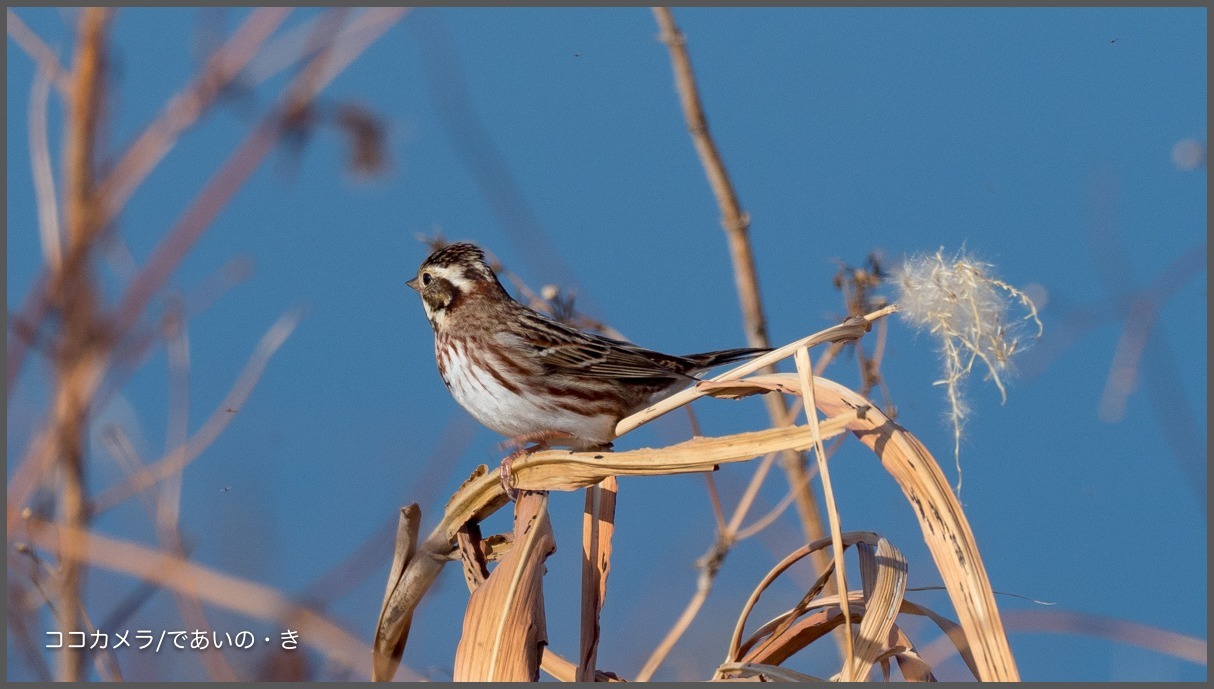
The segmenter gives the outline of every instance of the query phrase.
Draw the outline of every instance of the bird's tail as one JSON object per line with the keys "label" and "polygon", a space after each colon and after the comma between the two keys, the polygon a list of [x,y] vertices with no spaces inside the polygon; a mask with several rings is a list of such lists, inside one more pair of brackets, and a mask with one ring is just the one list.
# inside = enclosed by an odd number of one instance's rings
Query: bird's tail
{"label": "bird's tail", "polygon": [[687,355],[683,358],[695,362],[695,370],[701,371],[725,364],[752,358],[770,351],[770,348],[739,348]]}

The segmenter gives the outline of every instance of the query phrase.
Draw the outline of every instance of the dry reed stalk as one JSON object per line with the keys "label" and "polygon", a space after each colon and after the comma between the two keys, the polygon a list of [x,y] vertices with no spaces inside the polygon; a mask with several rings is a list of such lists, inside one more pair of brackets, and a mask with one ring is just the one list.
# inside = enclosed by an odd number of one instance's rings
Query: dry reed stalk
{"label": "dry reed stalk", "polygon": [[[55,305],[62,317],[63,325],[55,359],[55,398],[53,404],[54,451],[61,471],[60,507],[62,520],[75,534],[87,528],[88,510],[85,482],[85,439],[89,401],[103,371],[108,343],[100,322],[89,255],[102,227],[97,221],[94,182],[95,160],[105,82],[105,36],[112,11],[102,8],[86,8],[80,16],[65,139],[65,213],[67,236],[66,254],[54,275]],[[83,605],[84,569],[79,559],[70,556],[60,561],[59,630],[64,633],[83,629]],[[83,649],[69,647],[60,652],[59,681],[83,680],[85,655]]]}
{"label": "dry reed stalk", "polygon": [[[286,117],[305,108],[336,75],[385,31],[403,16],[407,9],[388,8],[378,11],[381,23],[376,31],[359,34],[354,45],[338,47],[323,38],[318,40],[327,47],[309,61],[287,87],[277,108],[264,117],[202,189],[166,236],[157,246],[145,266],[121,298],[115,314],[115,327],[123,332],[133,325],[148,303],[218,213],[258,167],[279,140],[284,130]],[[337,35],[337,27],[321,25],[330,31],[327,38]]]}
{"label": "dry reed stalk", "polygon": [[100,513],[161,482],[182,472],[188,464],[196,459],[217,439],[233,418],[232,409],[240,409],[251,394],[273,355],[293,332],[302,317],[302,310],[296,309],[281,316],[265,333],[226,396],[220,402],[200,429],[183,443],[173,448],[161,459],[142,468],[127,478],[124,482],[111,487],[95,497],[93,513]]}
{"label": "dry reed stalk", "polygon": [[57,274],[62,270],[63,250],[62,231],[58,214],[58,205],[48,139],[48,104],[52,76],[45,63],[39,62],[31,92],[28,116],[29,151],[37,206],[39,235],[46,267],[50,274]]}
{"label": "dry reed stalk", "polygon": [[[837,594],[818,598],[808,605],[775,618],[764,624],[739,646],[743,661],[754,660],[767,663],[779,663],[841,625],[843,621]],[[978,671],[963,630],[959,625],[927,608],[902,599],[896,608],[897,613],[930,618],[944,633],[943,642],[960,654],[973,676],[978,678]],[[931,675],[931,666],[911,650],[909,643],[900,643],[905,650],[894,655],[901,665],[905,664],[913,676]],[[867,613],[865,593],[854,591],[849,593],[849,605],[862,621]],[[905,635],[895,626],[897,638],[904,639]],[[892,611],[887,607],[882,613],[888,615]],[[717,669],[722,672],[726,666]],[[802,615],[798,620],[796,614]]]}
{"label": "dry reed stalk", "polygon": [[875,546],[866,542],[857,543],[866,612],[856,633],[857,643],[853,660],[854,666],[842,675],[856,679],[867,678],[873,665],[885,659],[885,647],[906,590],[908,563],[903,554],[885,538],[880,538]]}
{"label": "dry reed stalk", "polygon": [[[839,516],[821,437],[815,401],[812,367],[807,346],[795,351],[794,360],[809,427],[815,438],[814,448],[822,484],[830,530],[833,558],[833,567],[837,582],[835,590],[848,591]],[[851,673],[856,662],[854,641],[851,630],[851,616],[847,597],[843,596],[839,602],[844,622],[842,629],[843,643],[843,681],[854,681],[857,677]]]}
{"label": "dry reed stalk", "polygon": [[[553,652],[549,649],[545,649],[541,661],[541,669],[555,679],[562,682],[574,682],[581,681],[577,679],[577,665]],[[594,682],[621,682],[625,681],[611,673],[595,670]]]}
{"label": "dry reed stalk", "polygon": [[[1071,610],[1011,610],[1004,613],[1004,622],[1008,631],[1090,636],[1144,649],[1204,666],[1208,664],[1208,644],[1206,640],[1141,623]],[[934,667],[942,664],[957,648],[948,635],[923,646],[921,656]]]}
{"label": "dry reed stalk", "polygon": [[[735,283],[741,304],[748,341],[754,347],[767,347],[769,342],[757,274],[748,234],[749,218],[742,209],[721,156],[710,133],[684,39],[668,8],[652,8],[662,33],[660,38],[668,47],[683,111],[696,149],[719,207],[734,267]],[[694,618],[709,592],[717,570],[738,535],[738,524],[748,512],[750,504],[745,498],[735,512],[733,529],[720,531],[718,541],[700,562],[710,566],[697,581],[696,591],[684,612],[643,666],[637,679],[648,679]],[[790,502],[795,500],[803,530],[810,541],[824,534],[815,496],[809,486],[811,477],[802,453],[785,452],[780,454],[782,468],[788,478]],[[777,426],[791,423],[797,412],[791,410],[782,395],[769,395],[765,399],[771,421]],[[761,461],[745,494],[752,499],[774,460],[774,456]],[[850,315],[862,316],[865,293],[861,288],[848,303]],[[857,357],[861,367],[866,392],[876,364],[862,355]],[[841,349],[842,343],[835,343],[820,361],[822,367]],[[815,553],[816,563],[820,570],[826,566],[825,554]],[[846,653],[851,641],[844,639],[842,651]],[[783,511],[783,507],[773,512],[773,518]],[[883,342],[885,330],[882,325],[881,336]]]}
{"label": "dry reed stalk", "polygon": [[547,492],[524,491],[515,503],[514,546],[506,555],[482,585],[472,592],[465,614],[463,632],[456,652],[453,673],[453,681],[534,681],[538,678],[543,647],[547,645],[542,582],[545,560],[555,551],[556,546],[547,512]]}
{"label": "dry reed stalk", "polygon": [[[178,525],[177,512],[179,502],[175,493],[180,490],[179,485],[172,488],[173,496],[168,489],[154,495],[146,491],[140,494],[150,521],[154,525],[161,548],[164,552],[183,560],[188,558],[185,543]],[[206,630],[212,629],[197,593],[195,583],[188,573],[181,575],[181,589],[173,592],[178,609],[187,628]],[[103,435],[103,441],[110,452],[129,477],[145,465],[122,427],[110,427]],[[201,650],[202,661],[212,680],[235,681],[239,679],[218,648],[210,646]]]}
{"label": "dry reed stalk", "polygon": [[[711,592],[716,577],[727,555],[736,543],[757,533],[776,519],[794,500],[797,491],[791,490],[777,507],[748,527],[742,528],[742,522],[748,515],[778,453],[773,452],[762,456],[727,523],[724,518],[712,475],[705,474],[718,528],[717,538],[705,554],[697,560],[696,565],[700,570],[691,599],[663,638],[650,654],[635,677],[635,681],[648,681],[692,623]],[[744,383],[707,381],[700,384],[700,389],[719,398],[752,393],[756,387],[768,391],[781,391],[780,384],[764,386],[762,374],[748,377]],[[799,399],[790,410],[793,415],[800,413],[801,403]],[[813,476],[807,472],[806,481]],[[701,435],[697,430],[693,435]]]}
{"label": "dry reed stalk", "polygon": [[[109,332],[126,333],[130,331],[148,304],[216,215],[270,151],[281,133],[281,112],[276,110],[265,117],[211,179],[156,248],[147,263],[128,287],[108,324]],[[342,46],[332,60],[327,59],[332,46],[325,42],[326,49],[316,56],[287,87],[279,110],[299,109],[407,11],[399,8],[377,8],[374,12],[375,25],[349,37],[349,45]],[[7,500],[11,512],[15,505],[25,505],[49,465],[55,447],[49,424],[34,440],[13,477],[9,480]],[[22,312],[32,314],[28,320],[40,321],[45,305],[41,291],[37,284]],[[19,352],[10,351],[8,361],[8,385],[11,390],[25,350],[25,340],[17,338]],[[94,392],[104,371],[99,369],[88,393]]]}
{"label": "dry reed stalk", "polygon": [[723,665],[718,669],[733,676],[714,680],[718,682],[751,681],[764,682],[788,682],[793,683],[824,682],[824,679],[790,670],[781,666],[746,662],[748,663],[729,663]]}
{"label": "dry reed stalk", "polygon": [[586,498],[583,523],[583,544],[581,602],[581,621],[579,655],[577,670],[577,681],[594,682],[600,630],[599,618],[605,602],[607,580],[610,570],[616,501],[618,493],[618,481],[613,475],[586,489]]}
{"label": "dry reed stalk", "polygon": [[[738,380],[767,367],[777,361],[793,356],[798,349],[833,342],[859,339],[870,329],[872,323],[897,311],[896,305],[891,305],[860,317],[852,317],[841,323],[782,346],[707,380],[673,395],[620,421],[614,430],[617,437],[716,390],[720,396],[720,384]],[[761,382],[769,375],[776,381],[786,381],[783,374],[763,374],[747,379],[751,383]],[[762,391],[780,389],[777,385]]]}
{"label": "dry reed stalk", "polygon": [[[914,646],[893,620],[898,613],[929,617],[946,633],[945,638],[962,656],[974,677],[978,677],[978,671],[963,630],[955,623],[927,609],[904,599],[907,565],[905,558],[887,541],[874,534],[856,532],[845,535],[845,541],[858,545],[864,590],[849,592],[851,604],[861,620],[861,648],[857,654],[866,665],[856,668],[855,677],[864,679],[874,661],[882,663],[883,673],[888,676],[888,657],[897,660],[905,678],[911,681],[934,681],[930,665],[915,651]],[[779,664],[843,623],[837,595],[816,598],[822,587],[821,578],[797,606],[763,625],[744,642],[738,643],[736,631],[729,658],[740,658],[741,663]],[[765,578],[748,603],[747,610],[751,608],[758,593],[790,566],[805,555],[810,548],[823,547],[829,543],[825,540],[804,546],[788,556]],[[718,670],[725,672],[728,662]]]}
{"label": "dry reed stalk", "polygon": [[[710,133],[686,46],[686,40],[668,8],[654,7],[653,12],[661,29],[661,40],[668,46],[683,111],[696,149],[721,212],[721,223],[726,235],[735,272],[735,284],[739,297],[748,345],[761,348],[770,346],[758,277],[749,237],[749,217],[742,209],[718,149]],[[797,452],[782,455],[781,463],[791,490],[795,491],[797,508],[807,540],[815,540],[824,534],[819,508],[805,475],[806,465],[805,457]],[[779,394],[764,398],[773,425],[786,425],[793,422],[786,400]],[[818,561],[817,566],[824,568],[825,561]]]}
{"label": "dry reed stalk", "polygon": [[411,504],[400,509],[394,552],[380,614],[372,653],[373,661],[371,676],[373,680],[381,681],[392,676],[399,666],[411,623],[412,607],[405,608],[409,603],[393,595],[408,567],[413,561],[417,552],[421,515],[419,505]]}

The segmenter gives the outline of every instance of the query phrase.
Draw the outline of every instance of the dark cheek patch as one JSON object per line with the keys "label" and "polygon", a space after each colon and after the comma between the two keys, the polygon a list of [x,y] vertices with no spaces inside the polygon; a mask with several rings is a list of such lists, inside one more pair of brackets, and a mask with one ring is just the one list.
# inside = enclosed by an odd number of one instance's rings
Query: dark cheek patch
{"label": "dark cheek patch", "polygon": [[457,291],[452,283],[445,279],[441,278],[435,278],[430,286],[422,296],[433,311],[439,311],[450,306],[456,297]]}

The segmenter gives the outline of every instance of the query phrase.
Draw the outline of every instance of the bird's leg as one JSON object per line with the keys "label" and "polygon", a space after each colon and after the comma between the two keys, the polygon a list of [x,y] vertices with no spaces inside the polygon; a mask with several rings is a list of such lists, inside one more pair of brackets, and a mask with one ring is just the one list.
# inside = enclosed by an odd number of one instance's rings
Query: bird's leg
{"label": "bird's leg", "polygon": [[[503,488],[508,498],[513,501],[517,496],[517,492],[513,486],[514,478],[511,471],[512,463],[520,457],[548,448],[553,441],[560,441],[567,442],[575,440],[574,436],[564,432],[549,430],[526,434],[508,439],[499,445],[499,449],[514,447],[513,451],[502,460],[498,470]],[[527,448],[527,443],[537,443]]]}

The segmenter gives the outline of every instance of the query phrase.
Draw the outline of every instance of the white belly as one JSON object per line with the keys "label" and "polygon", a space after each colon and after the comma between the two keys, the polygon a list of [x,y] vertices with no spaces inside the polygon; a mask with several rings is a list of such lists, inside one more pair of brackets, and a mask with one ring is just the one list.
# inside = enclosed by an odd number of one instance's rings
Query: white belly
{"label": "white belly", "polygon": [[[444,359],[444,382],[458,403],[485,426],[512,439],[548,431],[556,431],[568,434],[582,441],[572,446],[578,448],[607,443],[613,439],[615,419],[607,414],[586,415],[565,409],[542,396],[529,393],[522,385],[517,392],[502,384],[493,373],[473,364],[467,356],[462,343],[457,341],[451,355]],[[499,375],[509,375],[504,371],[498,371]]]}

